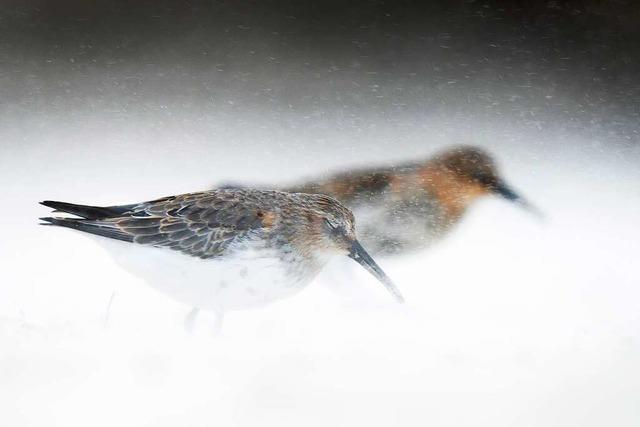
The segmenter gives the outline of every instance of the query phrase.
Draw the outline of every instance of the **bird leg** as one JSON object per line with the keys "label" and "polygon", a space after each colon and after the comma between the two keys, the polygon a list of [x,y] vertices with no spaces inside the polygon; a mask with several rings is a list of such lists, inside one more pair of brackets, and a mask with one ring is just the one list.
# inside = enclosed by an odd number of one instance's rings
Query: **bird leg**
{"label": "bird leg", "polygon": [[187,315],[184,320],[184,327],[185,331],[189,334],[192,334],[194,329],[196,319],[198,314],[200,310],[198,307],[193,307]]}
{"label": "bird leg", "polygon": [[216,337],[221,335],[221,332],[225,313],[221,311],[214,311],[215,320],[213,333]]}
{"label": "bird leg", "polygon": [[108,322],[109,320],[111,307],[117,291],[113,290],[110,297],[105,311],[103,323],[103,327],[105,328],[108,326]]}

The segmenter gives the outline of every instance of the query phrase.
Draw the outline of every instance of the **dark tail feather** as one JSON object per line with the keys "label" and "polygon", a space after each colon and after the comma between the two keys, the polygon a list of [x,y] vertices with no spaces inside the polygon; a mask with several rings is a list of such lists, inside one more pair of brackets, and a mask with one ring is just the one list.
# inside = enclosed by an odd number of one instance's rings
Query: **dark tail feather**
{"label": "dark tail feather", "polygon": [[64,202],[54,201],[44,201],[39,203],[60,212],[64,212],[79,216],[83,218],[93,220],[117,217],[131,210],[136,205],[128,205],[104,207],[99,207],[73,204]]}
{"label": "dark tail feather", "polygon": [[96,235],[133,243],[133,236],[126,234],[119,229],[98,224],[86,219],[60,218],[46,217],[38,218],[46,223],[41,225],[52,225],[65,227]]}

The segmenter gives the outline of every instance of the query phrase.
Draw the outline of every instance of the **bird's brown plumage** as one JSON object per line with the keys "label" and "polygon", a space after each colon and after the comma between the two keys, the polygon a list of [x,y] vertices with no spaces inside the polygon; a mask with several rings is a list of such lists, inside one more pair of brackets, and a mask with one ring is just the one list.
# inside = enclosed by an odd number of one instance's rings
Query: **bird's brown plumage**
{"label": "bird's brown plumage", "polygon": [[493,160],[485,151],[475,147],[462,146],[444,151],[424,161],[410,162],[392,166],[354,170],[336,174],[324,179],[316,180],[286,188],[284,190],[326,194],[336,198],[354,211],[357,217],[362,241],[375,252],[394,253],[425,247],[435,242],[460,220],[470,205],[480,197],[495,192],[502,183]]}
{"label": "bird's brown plumage", "polygon": [[[227,189],[170,196],[121,208],[95,208],[84,206],[82,211],[76,208],[80,206],[48,201],[42,204],[62,210],[87,213],[90,218],[43,218],[47,222],[103,236],[149,246],[167,247],[201,259],[215,258],[227,254],[230,248],[239,249],[244,241],[263,240],[269,245],[293,244],[299,246],[300,253],[310,253],[323,243],[330,244],[322,239],[319,219],[327,217],[343,223],[351,231],[354,226],[353,216],[351,212],[335,200],[324,195],[316,194],[312,195],[292,194],[276,191],[237,190]],[[67,205],[76,207],[70,210]]]}
{"label": "bird's brown plumage", "polygon": [[[402,301],[402,296],[389,279],[356,239],[353,213],[336,200],[326,195],[247,189],[221,189],[173,196],[135,204],[100,207],[52,201],[41,202],[59,212],[70,213],[80,217],[52,217],[40,218],[48,225],[57,225],[112,239],[128,242],[124,247],[112,248],[124,265],[158,286],[164,292],[197,307],[206,306],[219,310],[269,301],[286,296],[306,285],[334,255],[348,255],[379,279],[398,301]],[[172,250],[183,254],[175,256]],[[155,247],[149,251],[144,246]]]}

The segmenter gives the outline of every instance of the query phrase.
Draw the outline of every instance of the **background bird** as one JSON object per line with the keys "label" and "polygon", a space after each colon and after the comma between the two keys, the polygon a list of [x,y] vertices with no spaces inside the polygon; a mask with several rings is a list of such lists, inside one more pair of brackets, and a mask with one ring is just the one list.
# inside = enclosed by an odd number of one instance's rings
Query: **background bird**
{"label": "background bird", "polygon": [[49,217],[41,218],[46,224],[71,228],[98,236],[121,265],[169,296],[194,307],[188,318],[192,322],[198,309],[214,310],[218,318],[217,329],[226,310],[242,309],[265,304],[295,294],[311,281],[332,256],[342,254],[351,257],[382,282],[398,301],[403,301],[399,291],[356,239],[353,213],[333,198],[316,194],[294,194],[277,191],[262,191],[246,189],[226,189],[172,196],[137,204],[103,207],[96,207],[44,200],[43,205],[75,215],[80,218]]}
{"label": "background bird", "polygon": [[463,216],[474,201],[494,193],[539,215],[538,211],[512,189],[500,175],[494,161],[488,153],[476,147],[462,146],[442,152],[427,160],[396,165],[348,171],[325,178],[287,187],[284,191],[327,194],[337,199],[353,210],[358,222],[361,241],[375,254],[394,254],[425,248],[442,238]]}

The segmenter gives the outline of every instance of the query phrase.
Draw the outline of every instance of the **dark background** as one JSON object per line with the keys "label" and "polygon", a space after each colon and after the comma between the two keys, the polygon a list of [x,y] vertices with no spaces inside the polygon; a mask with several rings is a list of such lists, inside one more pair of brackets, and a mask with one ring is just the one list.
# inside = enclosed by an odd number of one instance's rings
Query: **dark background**
{"label": "dark background", "polygon": [[562,118],[563,126],[581,133],[586,125],[606,128],[629,141],[637,141],[640,87],[640,8],[635,2],[586,0],[538,2],[516,1],[349,1],[298,2],[294,1],[85,1],[5,0],[0,21],[0,112],[19,121],[25,117],[82,115],[101,114],[115,122],[124,120],[122,109],[176,118],[184,115],[229,114],[254,110],[278,120],[278,114],[293,111],[318,118],[377,117],[415,111],[492,117],[508,115],[510,121],[531,122]]}

